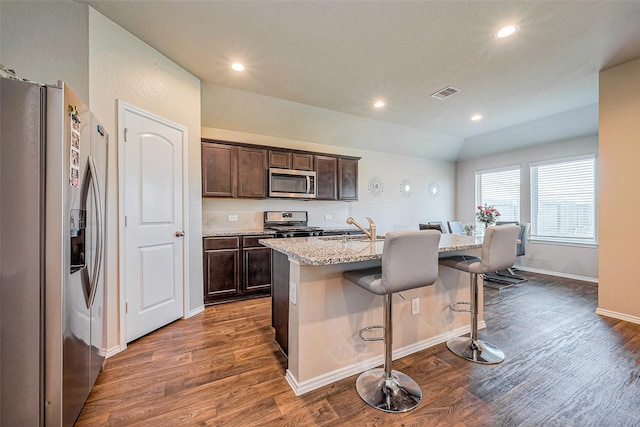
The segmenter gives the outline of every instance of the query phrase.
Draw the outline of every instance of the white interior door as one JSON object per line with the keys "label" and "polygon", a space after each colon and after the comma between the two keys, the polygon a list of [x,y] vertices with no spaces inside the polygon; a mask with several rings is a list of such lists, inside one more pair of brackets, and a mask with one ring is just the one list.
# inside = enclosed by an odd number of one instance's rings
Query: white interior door
{"label": "white interior door", "polygon": [[121,111],[120,127],[123,131],[121,146],[122,179],[124,224],[121,263],[124,297],[124,306],[127,343],[184,316],[185,265],[184,208],[183,165],[184,147],[186,143],[186,129],[125,104]]}

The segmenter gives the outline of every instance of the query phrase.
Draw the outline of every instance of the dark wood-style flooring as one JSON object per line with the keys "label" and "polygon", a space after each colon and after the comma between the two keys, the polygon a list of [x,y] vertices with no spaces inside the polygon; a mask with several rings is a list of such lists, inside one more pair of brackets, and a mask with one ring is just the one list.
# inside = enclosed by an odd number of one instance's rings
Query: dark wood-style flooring
{"label": "dark wood-style flooring", "polygon": [[416,410],[403,414],[389,414],[373,409],[361,401],[354,388],[355,375],[297,398],[284,380],[285,362],[273,343],[273,333],[270,327],[270,300],[266,298],[209,307],[204,312],[189,319],[177,321],[130,344],[127,350],[108,359],[78,420],[77,426],[462,426],[640,426],[640,325],[595,315],[598,287],[594,284],[524,272],[529,282],[501,291],[485,289],[485,318],[487,326],[479,335],[502,348],[507,358],[502,364],[489,366],[470,363],[452,354],[441,344],[395,361],[393,367],[413,377],[421,387],[424,399]]}

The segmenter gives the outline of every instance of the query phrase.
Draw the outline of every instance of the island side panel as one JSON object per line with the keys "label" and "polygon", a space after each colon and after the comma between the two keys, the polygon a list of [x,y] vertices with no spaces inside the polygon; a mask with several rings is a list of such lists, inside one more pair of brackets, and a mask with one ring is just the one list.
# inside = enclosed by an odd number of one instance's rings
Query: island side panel
{"label": "island side panel", "polygon": [[275,332],[275,342],[285,356],[288,356],[289,311],[289,261],[288,256],[272,249],[272,326]]}
{"label": "island side panel", "polygon": [[[382,297],[366,291],[341,277],[343,271],[380,265],[378,261],[321,266],[291,264],[291,278],[297,286],[297,300],[294,306],[290,301],[289,338],[289,371],[300,385],[315,381],[325,375],[338,375],[342,371],[361,365],[363,371],[373,363],[381,365],[383,358],[383,342],[363,342],[357,334],[363,327],[382,324]],[[447,339],[452,331],[469,326],[469,315],[465,313],[453,313],[448,306],[453,301],[469,301],[469,275],[451,269],[441,268],[441,276],[434,285],[402,292],[405,300],[394,294],[393,314],[394,328],[394,350],[404,350],[405,354],[412,352],[411,347],[425,344],[434,345]],[[420,314],[411,315],[411,302],[413,298],[420,298]]]}

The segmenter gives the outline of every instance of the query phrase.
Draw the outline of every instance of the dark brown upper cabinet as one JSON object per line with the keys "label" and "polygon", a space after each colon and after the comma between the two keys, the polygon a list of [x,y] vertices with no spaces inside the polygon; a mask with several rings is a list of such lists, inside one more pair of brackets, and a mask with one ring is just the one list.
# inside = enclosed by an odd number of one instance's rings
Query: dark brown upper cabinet
{"label": "dark brown upper cabinet", "polygon": [[358,161],[354,159],[338,158],[338,198],[341,200],[358,200]]}
{"label": "dark brown upper cabinet", "polygon": [[292,153],[287,151],[279,150],[269,150],[269,168],[292,169]]}
{"label": "dark brown upper cabinet", "polygon": [[267,150],[260,148],[238,147],[238,190],[237,197],[260,198],[266,198],[267,194]]}
{"label": "dark brown upper cabinet", "polygon": [[267,150],[263,148],[257,148],[213,143],[202,143],[202,195],[210,197],[232,197],[267,198]]}
{"label": "dark brown upper cabinet", "polygon": [[298,170],[314,171],[314,154],[309,154],[297,153],[293,152],[292,155],[292,168]]}
{"label": "dark brown upper cabinet", "polygon": [[203,196],[220,197],[236,197],[237,167],[237,147],[228,145],[202,143],[202,190]]}
{"label": "dark brown upper cabinet", "polygon": [[335,157],[316,155],[315,158],[316,182],[317,190],[317,200],[337,200],[337,184],[336,180],[337,176],[337,158]]}
{"label": "dark brown upper cabinet", "polygon": [[234,142],[202,139],[202,194],[206,197],[230,197],[267,198],[268,190],[268,168],[290,169],[312,171],[316,171],[317,200],[341,200],[352,201],[358,199],[358,162],[360,158],[263,146]]}
{"label": "dark brown upper cabinet", "polygon": [[285,150],[269,150],[269,167],[272,168],[290,169],[312,171],[314,170],[314,155],[312,154],[293,152]]}

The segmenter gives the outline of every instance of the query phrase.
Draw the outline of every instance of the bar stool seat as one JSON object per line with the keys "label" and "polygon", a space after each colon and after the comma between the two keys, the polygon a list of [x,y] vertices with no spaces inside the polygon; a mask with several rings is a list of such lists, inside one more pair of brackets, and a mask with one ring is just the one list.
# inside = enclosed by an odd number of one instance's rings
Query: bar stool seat
{"label": "bar stool seat", "polygon": [[[469,361],[485,364],[494,364],[502,362],[505,356],[501,350],[489,342],[478,339],[478,275],[507,268],[514,264],[516,253],[516,245],[520,227],[514,226],[489,226],[485,233],[480,258],[473,256],[463,255],[441,258],[439,263],[444,266],[470,273],[470,302],[455,302],[450,304],[450,308],[457,312],[469,312],[471,316],[471,333],[469,338],[463,337],[457,337],[447,341],[447,347],[455,354]],[[459,305],[467,305],[470,309],[460,309]]]}
{"label": "bar stool seat", "polygon": [[[434,230],[404,231],[390,232],[385,235],[381,267],[343,272],[343,277],[370,292],[384,296],[384,324],[380,326],[371,326],[363,328],[360,332],[360,337],[366,341],[382,340],[385,344],[385,359],[384,368],[376,368],[363,372],[356,381],[356,389],[361,398],[369,405],[384,412],[397,413],[406,412],[418,406],[422,397],[422,393],[417,383],[404,373],[392,369],[392,294],[398,292],[433,284],[438,278],[438,248],[441,232]],[[384,337],[372,338],[363,337],[363,333],[374,328],[384,328]]]}

